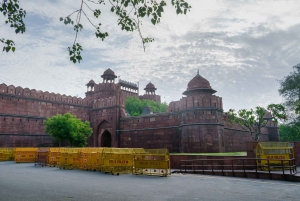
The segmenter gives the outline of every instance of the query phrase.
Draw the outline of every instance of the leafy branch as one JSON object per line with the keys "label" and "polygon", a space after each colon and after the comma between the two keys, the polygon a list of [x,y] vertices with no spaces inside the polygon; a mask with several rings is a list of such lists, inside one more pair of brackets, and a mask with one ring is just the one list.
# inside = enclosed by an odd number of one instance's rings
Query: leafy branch
{"label": "leafy branch", "polygon": [[[23,20],[24,19],[26,15],[26,11],[21,8],[20,8],[18,0],[3,0],[0,4],[0,12],[4,15],[5,19],[5,24],[9,24],[11,28],[14,28],[16,34],[21,33],[23,34],[26,30],[25,24]],[[0,41],[4,46],[3,51],[9,52],[10,50],[14,52],[16,48],[13,40],[1,38]]]}
{"label": "leafy branch", "polygon": [[[166,0],[107,0],[109,4],[111,12],[118,16],[117,24],[121,27],[121,30],[130,31],[130,32],[137,31],[141,39],[144,52],[146,44],[154,41],[154,39],[149,37],[144,37],[141,30],[142,23],[142,19],[146,18],[150,19],[151,23],[155,25],[160,23],[164,9],[167,5]],[[58,18],[66,25],[72,25],[75,32],[75,37],[72,46],[68,48],[70,59],[73,63],[80,62],[82,59],[81,52],[83,49],[81,45],[77,42],[78,34],[84,27],[81,21],[82,14],[87,18],[88,22],[95,28],[95,36],[103,41],[109,34],[100,29],[102,24],[100,18],[102,13],[100,9],[95,7],[102,5],[105,5],[105,0],[81,0],[80,8],[74,11],[67,16]],[[26,11],[19,7],[19,0],[3,0],[0,4],[0,11],[5,17],[5,23],[10,25],[10,27],[14,28],[16,34],[25,32],[26,30],[25,24],[23,20],[26,15]],[[170,0],[172,6],[174,6],[177,14],[186,14],[192,7],[184,0]],[[14,52],[16,49],[14,41],[2,38],[0,41],[4,46],[3,51],[9,52],[10,50]],[[90,18],[93,17],[100,20],[100,22],[94,24]]]}
{"label": "leafy branch", "polygon": [[[133,31],[137,31],[141,39],[144,52],[146,43],[154,42],[154,38],[144,37],[141,30],[142,23],[141,19],[146,18],[150,18],[151,23],[154,25],[159,24],[162,17],[162,13],[164,12],[164,7],[167,6],[166,1],[162,0],[108,0],[110,6],[110,11],[115,14],[118,18],[117,23],[121,28],[121,30],[133,32]],[[102,23],[100,22],[96,26],[92,21],[90,16],[88,12],[92,13],[94,18],[99,19],[102,13],[100,9],[94,9],[95,6],[100,5],[105,5],[105,0],[92,1],[94,0],[81,0],[81,5],[79,9],[73,12],[64,18],[60,16],[60,21],[63,21],[65,25],[74,25],[75,37],[72,47],[68,47],[70,58],[74,63],[79,62],[82,60],[80,53],[82,50],[82,46],[78,43],[76,43],[78,32],[83,29],[83,25],[80,23],[82,14],[86,17],[88,21],[95,29],[95,36],[103,41],[109,34],[100,30]],[[171,4],[175,7],[177,14],[185,14],[190,11],[191,7],[185,0],[171,0]],[[71,19],[74,13],[77,13],[76,20]]]}

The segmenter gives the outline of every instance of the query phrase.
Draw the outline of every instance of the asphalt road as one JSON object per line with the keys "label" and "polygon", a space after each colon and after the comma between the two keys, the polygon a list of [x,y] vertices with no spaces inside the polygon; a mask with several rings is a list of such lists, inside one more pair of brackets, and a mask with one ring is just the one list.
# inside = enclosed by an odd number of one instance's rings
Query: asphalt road
{"label": "asphalt road", "polygon": [[22,201],[27,200],[32,201],[51,200],[60,201],[91,200],[110,201],[127,201],[131,200],[144,201],[186,201],[200,200],[209,201],[213,200],[232,201],[247,201],[252,200],[261,201],[276,200],[281,201],[300,200],[300,183],[267,180],[247,179],[215,176],[174,174],[168,177],[125,175],[118,176],[105,174],[98,172],[93,172],[77,170],[62,170],[57,168],[43,167],[39,166],[35,167],[33,163],[25,163],[17,164],[11,161],[9,162],[0,162],[0,201]]}

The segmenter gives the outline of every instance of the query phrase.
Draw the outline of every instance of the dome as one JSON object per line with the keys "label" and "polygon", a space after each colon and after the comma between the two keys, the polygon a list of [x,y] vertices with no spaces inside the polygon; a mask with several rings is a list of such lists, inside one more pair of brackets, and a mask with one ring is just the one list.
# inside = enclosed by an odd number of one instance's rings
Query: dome
{"label": "dome", "polygon": [[96,83],[91,79],[86,85],[89,86],[97,84]]}
{"label": "dome", "polygon": [[185,95],[189,94],[190,92],[197,91],[203,91],[210,92],[212,94],[216,92],[210,85],[209,81],[204,78],[203,77],[199,75],[199,71],[198,71],[196,76],[188,83],[187,90],[184,92],[182,93]]}
{"label": "dome", "polygon": [[145,86],[147,87],[143,90],[147,90],[152,89],[156,90],[155,86],[150,82]]}
{"label": "dome", "polygon": [[104,71],[103,75],[101,75],[102,79],[104,77],[111,77],[116,78],[117,77],[114,72],[115,71],[112,71],[109,67],[108,69]]}

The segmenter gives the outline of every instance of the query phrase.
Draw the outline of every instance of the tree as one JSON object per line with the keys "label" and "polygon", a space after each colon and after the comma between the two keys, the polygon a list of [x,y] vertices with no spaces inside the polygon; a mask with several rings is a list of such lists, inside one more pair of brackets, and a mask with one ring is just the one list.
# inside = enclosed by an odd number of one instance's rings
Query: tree
{"label": "tree", "polygon": [[299,121],[300,107],[300,64],[296,64],[298,65],[293,66],[294,71],[289,74],[288,76],[284,77],[284,79],[279,81],[280,82],[280,86],[279,93],[281,95],[286,99],[286,103],[285,104],[289,107],[293,114],[297,115],[293,118],[293,122],[294,121]]}
{"label": "tree", "polygon": [[[65,17],[61,17],[58,19],[66,25],[72,25],[75,32],[75,38],[72,47],[68,47],[70,59],[74,63],[82,61],[81,51],[83,50],[81,45],[77,41],[78,33],[83,29],[83,25],[81,22],[81,17],[84,16],[91,25],[95,27],[95,36],[103,41],[108,36],[107,32],[101,30],[101,20],[96,25],[92,22],[90,14],[99,20],[101,13],[102,6],[110,5],[110,11],[115,14],[118,18],[117,24],[121,27],[122,30],[129,31],[138,31],[145,52],[145,44],[154,41],[154,38],[143,37],[141,30],[142,23],[141,19],[148,17],[153,25],[160,23],[160,20],[164,11],[164,7],[168,5],[165,0],[92,0],[81,0],[80,8],[71,13]],[[25,17],[26,13],[19,5],[19,0],[3,0],[1,4],[0,10],[7,19],[5,23],[11,23],[11,27],[14,27],[16,33],[25,33],[25,25],[23,21]],[[192,7],[184,0],[171,0],[171,5],[175,7],[177,14],[186,14]],[[6,52],[15,51],[15,43],[11,40],[5,40],[4,38],[0,40],[4,45],[4,49]]]}
{"label": "tree", "polygon": [[46,130],[54,139],[54,141],[60,142],[63,140],[65,140],[69,142],[71,146],[75,146],[82,147],[87,145],[87,141],[86,143],[87,138],[91,136],[92,132],[93,132],[89,122],[87,121],[83,122],[78,118],[77,118],[69,113],[67,113],[63,115],[59,114],[50,118],[48,118],[44,122]]}
{"label": "tree", "polygon": [[152,111],[155,112],[165,112],[168,106],[164,101],[164,103],[160,103],[156,101],[146,100],[141,100],[135,97],[127,97],[126,99],[125,108],[128,113],[132,116],[139,116],[142,114],[143,108],[148,106],[152,107]]}
{"label": "tree", "polygon": [[[269,104],[266,110],[265,108],[259,106],[254,109],[256,110],[250,109],[251,110],[243,109],[239,110],[237,113],[232,109],[231,108],[227,114],[227,117],[230,123],[236,123],[244,130],[250,132],[251,136],[254,141],[259,141],[260,136],[261,132],[261,129],[267,126],[267,124],[271,121],[277,123],[279,119],[280,120],[286,120],[287,118],[285,107],[280,104]],[[266,117],[267,113],[269,113],[271,117],[267,118]]]}
{"label": "tree", "polygon": [[300,141],[300,123],[298,122],[291,122],[287,124],[280,124],[279,126],[279,130],[280,140],[283,141]]}

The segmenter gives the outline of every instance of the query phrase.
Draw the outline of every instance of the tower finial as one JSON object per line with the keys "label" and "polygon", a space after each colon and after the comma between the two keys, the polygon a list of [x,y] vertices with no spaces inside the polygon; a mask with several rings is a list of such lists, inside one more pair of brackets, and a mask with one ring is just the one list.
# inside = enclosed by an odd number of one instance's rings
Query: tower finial
{"label": "tower finial", "polygon": [[197,71],[197,75],[199,75],[199,68]]}

